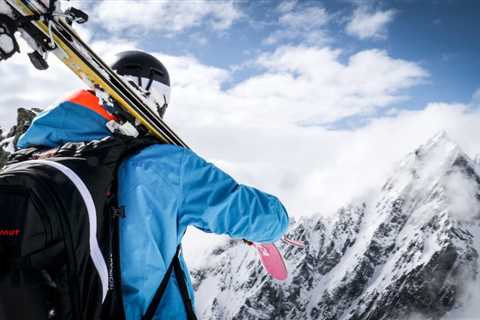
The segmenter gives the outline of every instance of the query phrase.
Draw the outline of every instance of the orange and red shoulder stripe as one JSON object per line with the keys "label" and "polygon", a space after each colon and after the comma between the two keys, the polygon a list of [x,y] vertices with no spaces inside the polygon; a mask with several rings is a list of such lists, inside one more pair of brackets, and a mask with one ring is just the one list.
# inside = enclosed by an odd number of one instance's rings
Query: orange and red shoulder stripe
{"label": "orange and red shoulder stripe", "polygon": [[95,112],[101,116],[108,121],[113,120],[119,120],[114,115],[110,113],[101,105],[98,97],[94,95],[91,91],[87,90],[80,90],[68,98],[67,99],[68,102],[74,103],[81,106],[89,109]]}

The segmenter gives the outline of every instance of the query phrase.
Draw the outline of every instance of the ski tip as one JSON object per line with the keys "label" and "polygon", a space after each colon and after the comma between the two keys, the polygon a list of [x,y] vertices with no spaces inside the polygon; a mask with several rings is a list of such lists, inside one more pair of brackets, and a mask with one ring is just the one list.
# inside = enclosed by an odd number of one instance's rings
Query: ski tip
{"label": "ski tip", "polygon": [[264,268],[271,277],[276,280],[283,281],[288,278],[288,272],[283,258],[277,247],[273,244],[254,244],[260,256],[261,262]]}

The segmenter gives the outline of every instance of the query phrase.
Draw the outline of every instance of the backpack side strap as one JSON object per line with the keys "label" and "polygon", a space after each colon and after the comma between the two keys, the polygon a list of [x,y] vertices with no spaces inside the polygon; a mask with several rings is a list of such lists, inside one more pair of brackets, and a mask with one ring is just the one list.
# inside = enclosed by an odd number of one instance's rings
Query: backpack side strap
{"label": "backpack side strap", "polygon": [[175,275],[180,288],[181,295],[186,309],[187,317],[188,320],[197,320],[193,307],[193,305],[190,299],[187,287],[186,282],[185,276],[180,264],[179,255],[177,254],[172,262],[174,266]]}
{"label": "backpack side strap", "polygon": [[187,319],[192,320],[197,320],[196,316],[194,312],[192,303],[190,299],[188,291],[185,280],[185,276],[182,269],[180,264],[179,257],[181,250],[180,244],[177,249],[176,253],[170,265],[151,302],[147,309],[146,313],[142,318],[142,320],[152,320],[154,316],[159,304],[168,284],[170,278],[173,271],[175,272],[175,276],[179,285],[180,292],[185,306],[187,315]]}

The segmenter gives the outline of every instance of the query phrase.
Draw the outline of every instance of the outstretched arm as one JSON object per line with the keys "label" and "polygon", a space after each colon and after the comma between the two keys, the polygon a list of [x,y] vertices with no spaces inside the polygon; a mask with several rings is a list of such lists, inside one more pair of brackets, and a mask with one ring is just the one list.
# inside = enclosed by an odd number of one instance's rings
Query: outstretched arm
{"label": "outstretched arm", "polygon": [[180,218],[183,224],[192,225],[204,231],[220,234],[226,234],[234,238],[242,239],[242,238],[257,242],[272,242],[281,238],[288,225],[288,216],[286,210],[277,198],[251,187],[239,184],[231,177],[213,165],[207,162],[189,150],[185,150],[182,165],[181,178],[183,201],[180,207]]}

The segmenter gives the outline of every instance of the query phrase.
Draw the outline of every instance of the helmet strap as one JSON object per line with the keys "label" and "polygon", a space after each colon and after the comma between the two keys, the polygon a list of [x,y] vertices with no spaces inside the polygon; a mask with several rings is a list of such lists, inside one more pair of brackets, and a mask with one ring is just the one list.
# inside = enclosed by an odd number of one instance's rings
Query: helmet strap
{"label": "helmet strap", "polygon": [[166,99],[165,96],[163,96],[164,100],[164,104],[161,106],[157,104],[157,112],[161,119],[162,117],[162,120],[165,113],[167,108],[168,108],[168,104]]}

